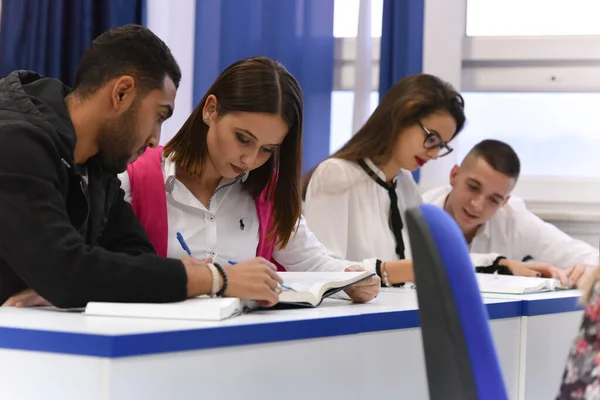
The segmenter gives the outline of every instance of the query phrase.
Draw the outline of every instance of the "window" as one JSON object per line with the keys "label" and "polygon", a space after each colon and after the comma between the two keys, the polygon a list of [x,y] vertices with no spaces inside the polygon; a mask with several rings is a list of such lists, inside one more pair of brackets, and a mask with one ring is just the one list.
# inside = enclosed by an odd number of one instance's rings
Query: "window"
{"label": "window", "polygon": [[[379,96],[377,91],[379,76],[379,45],[382,27],[383,0],[370,0],[371,42],[371,48],[357,49],[357,42],[360,1],[370,2],[368,0],[334,0],[334,37],[336,38],[334,84],[331,100],[331,125],[330,152],[334,152],[350,139],[353,133],[353,113],[355,100],[368,103],[361,103],[370,108],[371,113],[378,104]],[[372,63],[369,76],[356,76],[356,60],[361,51],[371,54]],[[356,99],[354,91],[357,85],[369,84],[372,91],[367,98]]]}
{"label": "window", "polygon": [[600,117],[596,117],[600,107],[600,26],[596,21],[600,11],[600,2],[596,0],[466,0],[466,34],[463,39],[461,89],[465,97],[468,124],[457,140],[457,154],[459,161],[475,143],[484,138],[496,138],[512,144],[522,160],[522,173],[515,192],[526,200],[534,211],[567,214],[591,212],[600,198],[600,164],[595,161],[600,138]]}
{"label": "window", "polygon": [[[357,34],[359,15],[360,0],[334,0],[334,37],[339,38],[355,38]],[[382,25],[383,0],[371,0],[371,37],[381,37]]]}
{"label": "window", "polygon": [[[349,110],[353,110],[354,104],[354,91],[332,91],[331,123],[330,153],[337,151],[340,147],[348,141],[354,133],[352,125],[353,121]],[[379,94],[376,90],[370,93],[370,113],[377,107],[379,100]]]}
{"label": "window", "polygon": [[593,87],[600,74],[600,26],[597,22],[597,17],[600,13],[600,1],[594,0],[467,0],[466,36],[463,45],[463,91],[600,91],[600,87]]}
{"label": "window", "polygon": [[468,36],[540,36],[557,35],[600,35],[600,24],[598,24],[598,16],[600,12],[600,2],[596,0],[467,0],[467,13],[466,32]]}
{"label": "window", "polygon": [[596,160],[600,147],[600,93],[516,93],[463,93],[469,114],[468,122],[459,138],[458,155],[461,160],[477,142],[487,138],[495,138],[509,143],[520,156],[522,175],[530,177],[587,178],[600,178],[600,161]]}

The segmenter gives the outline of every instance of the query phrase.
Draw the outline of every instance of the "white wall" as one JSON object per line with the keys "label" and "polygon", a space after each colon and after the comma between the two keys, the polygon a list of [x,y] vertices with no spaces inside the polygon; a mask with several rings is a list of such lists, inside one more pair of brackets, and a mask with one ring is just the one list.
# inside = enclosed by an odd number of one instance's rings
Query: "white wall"
{"label": "white wall", "polygon": [[181,127],[193,109],[193,86],[195,31],[195,0],[178,0],[174,1],[160,0],[147,0],[147,9],[146,20],[147,27],[160,37],[169,47],[178,62],[182,72],[182,79],[176,97],[174,115],[163,126],[161,141],[162,144],[166,143]]}
{"label": "white wall", "polygon": [[[423,72],[435,75],[445,80],[454,86],[459,91],[461,87],[462,63],[462,45],[465,32],[466,0],[425,0],[425,7],[423,57]],[[457,163],[457,150],[447,156],[427,164],[421,169],[419,185],[423,191],[440,186],[447,185],[451,168]],[[459,145],[458,141],[452,141],[455,148]]]}
{"label": "white wall", "polygon": [[594,221],[582,220],[576,220],[571,217],[563,220],[548,219],[545,221],[553,224],[562,231],[575,238],[585,242],[596,248],[599,246],[600,230],[600,224]]}

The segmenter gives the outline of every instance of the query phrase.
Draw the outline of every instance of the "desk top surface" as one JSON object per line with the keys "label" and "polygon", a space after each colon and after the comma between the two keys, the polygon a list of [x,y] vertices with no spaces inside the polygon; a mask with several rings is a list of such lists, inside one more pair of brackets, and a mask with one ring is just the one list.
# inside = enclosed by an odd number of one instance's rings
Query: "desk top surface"
{"label": "desk top surface", "polygon": [[579,290],[563,290],[559,291],[539,293],[535,294],[519,295],[495,294],[483,294],[482,296],[487,299],[497,299],[518,300],[522,301],[522,316],[533,316],[566,312],[577,311],[583,309],[583,306],[578,302],[582,294]]}
{"label": "desk top surface", "polygon": [[[183,351],[344,335],[398,329],[418,328],[419,324],[416,291],[409,289],[384,289],[378,298],[367,304],[353,304],[343,300],[327,299],[318,308],[308,309],[270,310],[256,311],[219,322],[87,316],[77,312],[59,311],[47,309],[34,309],[0,308],[0,348],[86,355],[109,358],[177,351]],[[579,309],[576,303],[580,293],[569,291],[563,292],[521,296],[499,295],[485,296],[484,300],[490,319],[509,318],[572,311]]]}

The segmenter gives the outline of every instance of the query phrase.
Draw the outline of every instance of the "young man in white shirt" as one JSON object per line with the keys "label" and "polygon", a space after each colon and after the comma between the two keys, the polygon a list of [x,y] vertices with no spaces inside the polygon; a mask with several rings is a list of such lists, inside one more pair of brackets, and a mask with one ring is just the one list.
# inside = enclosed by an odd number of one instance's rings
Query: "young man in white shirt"
{"label": "young man in white shirt", "polygon": [[[424,201],[444,208],[457,222],[464,234],[471,252],[490,254],[491,268],[507,267],[513,272],[531,270],[533,275],[535,271],[548,270],[551,265],[563,270],[572,285],[577,283],[579,279],[599,263],[599,253],[597,249],[582,241],[572,238],[551,224],[545,222],[527,209],[522,199],[510,196],[520,174],[520,161],[516,153],[508,144],[495,140],[484,140],[475,146],[465,158],[460,166],[454,166],[450,174],[450,186],[430,190],[423,195]],[[525,272],[518,275],[530,275]]]}

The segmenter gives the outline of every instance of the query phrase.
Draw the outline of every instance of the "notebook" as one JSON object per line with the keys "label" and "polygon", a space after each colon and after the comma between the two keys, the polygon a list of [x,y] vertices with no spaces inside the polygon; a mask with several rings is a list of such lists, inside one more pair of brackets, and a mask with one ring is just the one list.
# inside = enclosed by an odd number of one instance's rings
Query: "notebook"
{"label": "notebook", "polygon": [[558,279],[530,277],[490,274],[476,273],[477,281],[479,286],[480,292],[485,293],[508,294],[525,294],[538,293],[559,290],[566,290],[571,288],[562,285]]}
{"label": "notebook", "polygon": [[[174,303],[155,304],[149,303],[122,303],[92,302],[88,303],[84,312],[87,315],[121,317],[218,321],[238,315],[246,311],[250,311],[258,308],[257,302],[243,301],[237,298],[211,298],[207,296],[202,296],[196,298]],[[362,272],[283,272],[279,273],[287,287],[291,287],[279,294],[280,308],[287,306],[302,307],[317,307],[326,298],[356,283],[369,278],[376,274],[366,271]]]}

